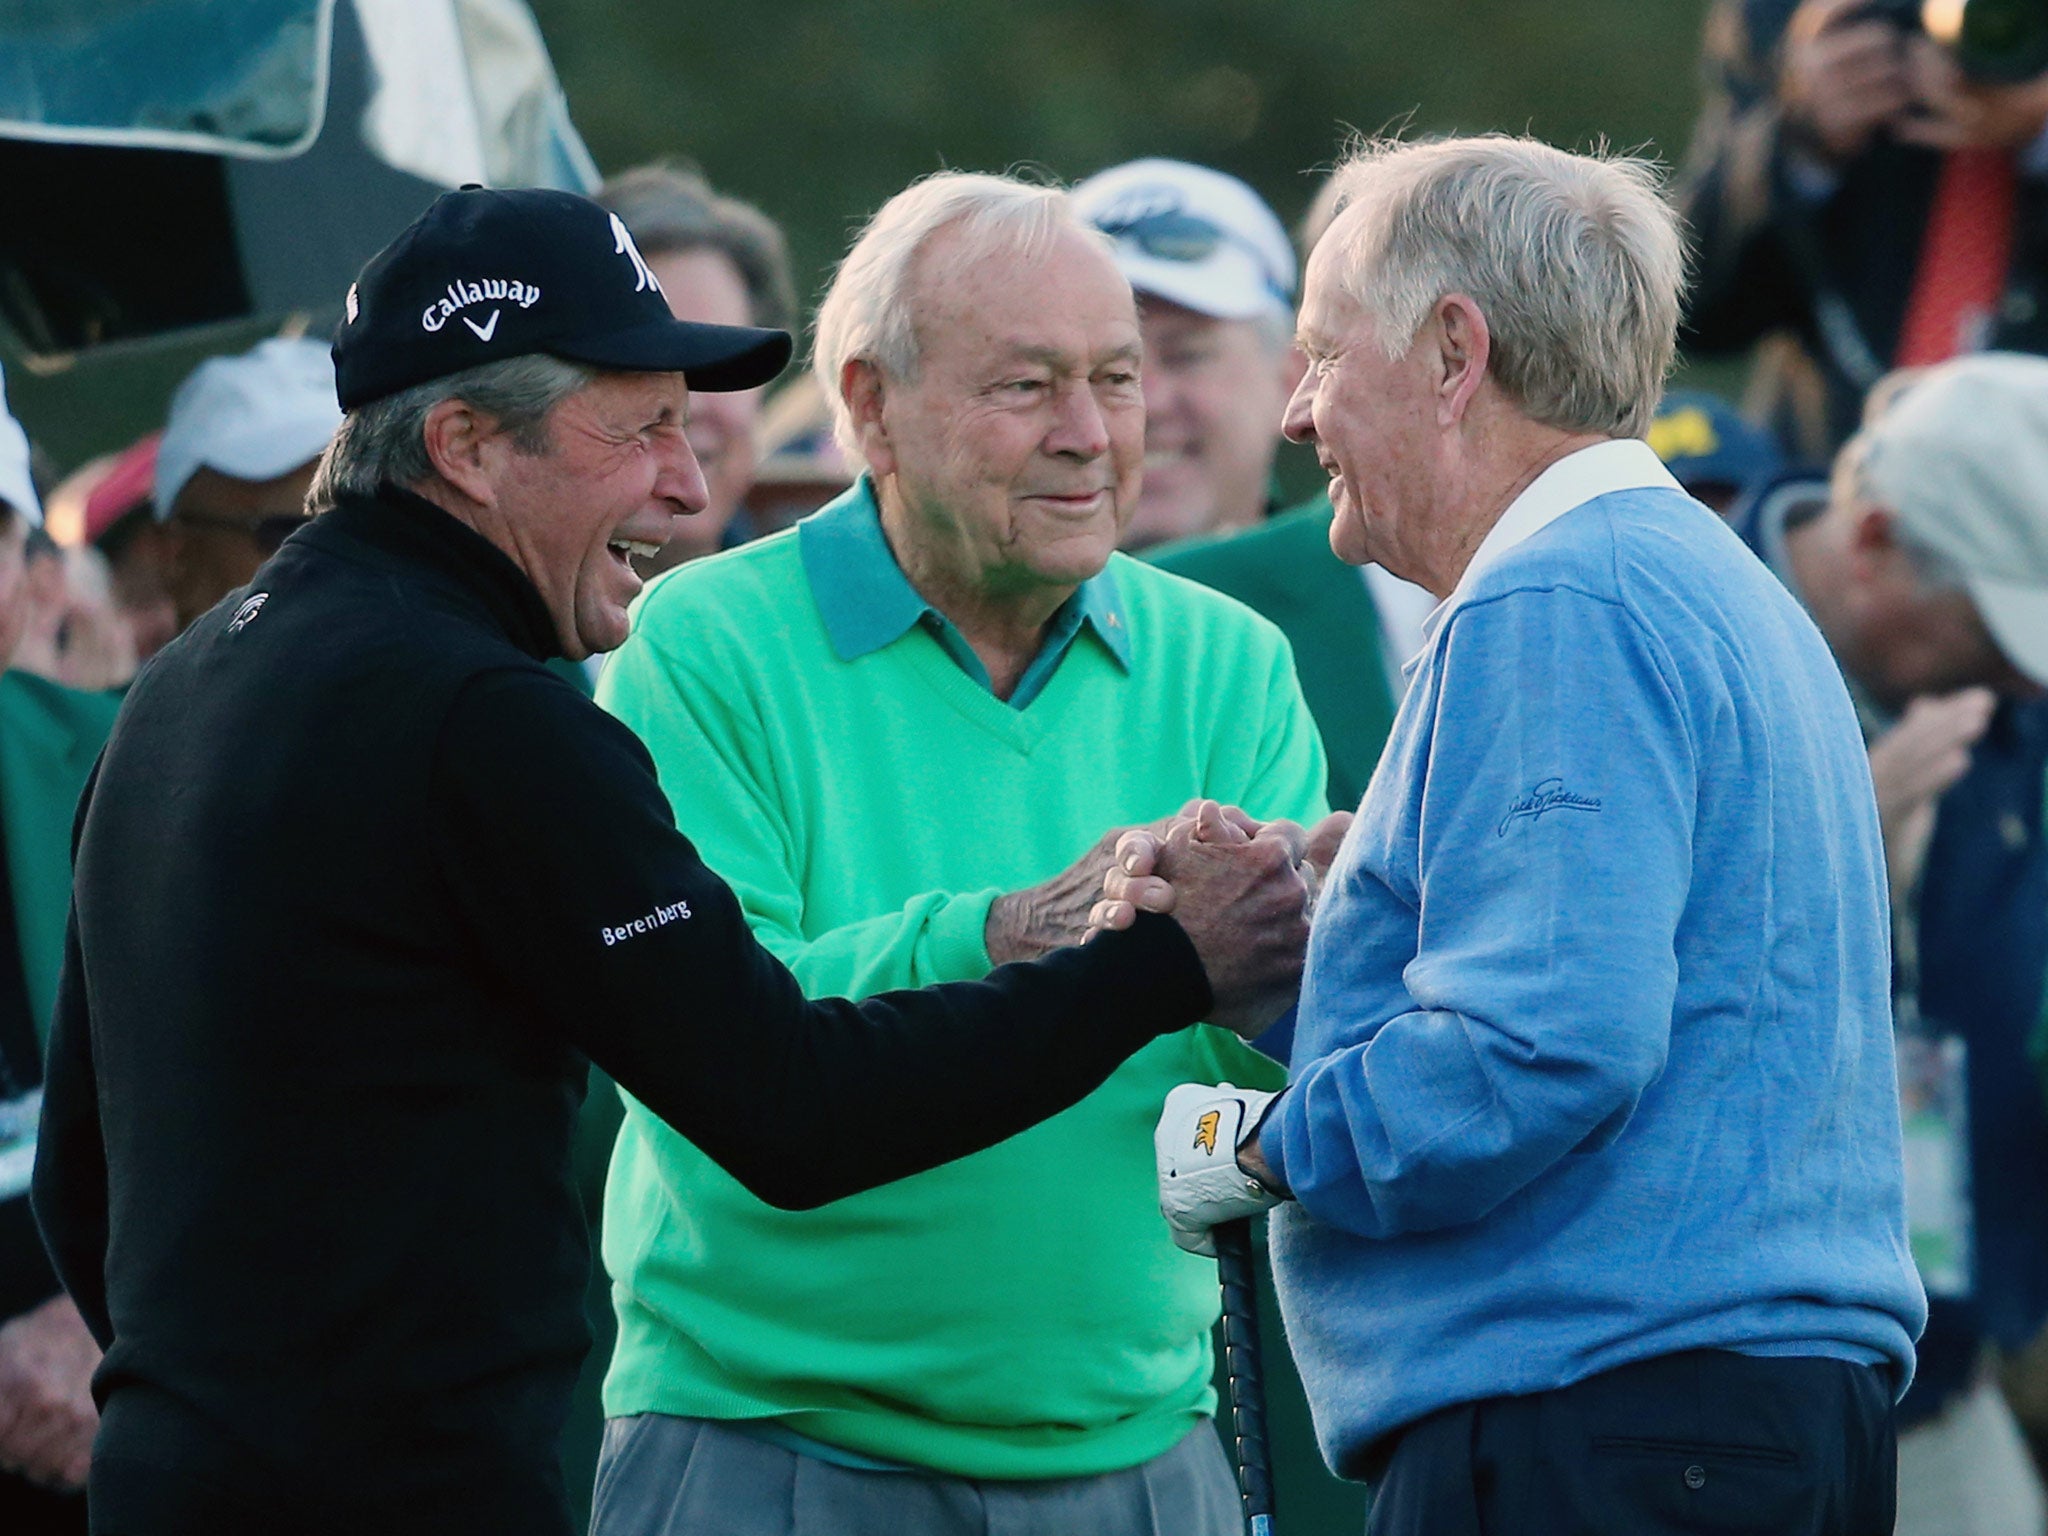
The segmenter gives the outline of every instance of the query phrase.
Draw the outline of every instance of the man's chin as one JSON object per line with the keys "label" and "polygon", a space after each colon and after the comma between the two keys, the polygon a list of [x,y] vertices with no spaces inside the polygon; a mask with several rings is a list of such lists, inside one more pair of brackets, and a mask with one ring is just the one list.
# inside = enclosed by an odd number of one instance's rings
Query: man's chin
{"label": "man's chin", "polygon": [[630,620],[624,608],[618,608],[587,618],[579,617],[573,633],[557,635],[567,660],[580,662],[594,655],[603,655],[615,650],[626,641],[630,632]]}
{"label": "man's chin", "polygon": [[1355,510],[1337,501],[1329,534],[1329,544],[1337,558],[1348,564],[1361,567],[1379,558],[1366,535]]}
{"label": "man's chin", "polygon": [[1029,573],[1029,583],[1048,586],[1077,586],[1101,574],[1118,547],[1113,535],[1100,538],[1077,538],[1059,541],[1056,545],[1042,547],[1024,564]]}

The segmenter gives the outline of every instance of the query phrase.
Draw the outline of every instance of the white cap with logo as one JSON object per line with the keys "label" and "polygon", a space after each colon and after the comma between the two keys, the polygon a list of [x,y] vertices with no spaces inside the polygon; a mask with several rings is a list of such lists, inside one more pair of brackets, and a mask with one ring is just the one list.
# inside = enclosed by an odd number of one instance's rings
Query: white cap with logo
{"label": "white cap with logo", "polygon": [[25,431],[7,408],[4,375],[0,373],[0,502],[12,508],[32,525],[40,526],[42,522],[41,504],[32,478],[30,447]]}
{"label": "white cap with logo", "polygon": [[1149,158],[1106,169],[1076,186],[1070,194],[1075,213],[1113,239],[1117,263],[1135,290],[1214,318],[1237,320],[1291,313],[1297,274],[1295,256],[1280,220],[1250,186],[1226,173],[1176,160]]}
{"label": "white cap with logo", "polygon": [[235,479],[258,482],[279,478],[320,456],[341,421],[328,345],[305,338],[270,338],[243,354],[209,359],[192,372],[175,392],[158,454],[153,500],[157,518],[168,518],[183,487],[200,468],[207,468]]}
{"label": "white cap with logo", "polygon": [[1909,539],[1951,563],[1960,573],[1986,625],[2006,659],[2036,682],[2048,687],[2048,358],[1985,352],[1932,367],[1906,385],[1882,415],[1859,434],[1860,470],[1867,494],[1895,514]]}

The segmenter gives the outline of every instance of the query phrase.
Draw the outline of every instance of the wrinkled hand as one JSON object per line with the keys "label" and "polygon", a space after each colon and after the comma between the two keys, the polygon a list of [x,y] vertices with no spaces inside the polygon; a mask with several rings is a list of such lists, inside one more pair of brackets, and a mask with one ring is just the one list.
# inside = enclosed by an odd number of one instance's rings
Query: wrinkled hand
{"label": "wrinkled hand", "polygon": [[1777,90],[1787,128],[1820,159],[1837,167],[1858,156],[1880,129],[1895,124],[1915,101],[1902,33],[1889,22],[1859,16],[1867,0],[1804,0],[1787,25]]}
{"label": "wrinkled hand", "polygon": [[71,1490],[85,1486],[97,1418],[89,1383],[102,1355],[71,1301],[60,1295],[0,1325],[0,1467],[52,1488]]}
{"label": "wrinkled hand", "polygon": [[[1332,812],[1307,829],[1287,819],[1260,824],[1238,809],[1199,801],[1190,803],[1178,817],[1152,825],[1153,840],[1119,838],[1115,861],[1102,883],[1102,897],[1090,914],[1090,931],[1128,928],[1139,909],[1167,914],[1174,911],[1175,895],[1171,881],[1155,872],[1159,842],[1177,821],[1196,820],[1196,837],[1206,841],[1247,842],[1261,836],[1278,839],[1288,847],[1309,892],[1308,910],[1312,914],[1324,881],[1355,818],[1350,811]],[[1199,812],[1205,804],[1225,825],[1200,824]]]}
{"label": "wrinkled hand", "polygon": [[1894,726],[1873,742],[1868,752],[1894,901],[1912,887],[1924,859],[1940,797],[1969,769],[1972,748],[1988,726],[1997,701],[1990,689],[1975,687],[1940,696],[1914,698]]}
{"label": "wrinkled hand", "polygon": [[1190,1252],[1215,1257],[1213,1227],[1265,1211],[1286,1197],[1249,1174],[1241,1164],[1238,1148],[1254,1131],[1277,1094],[1223,1084],[1215,1086],[1184,1083],[1169,1093],[1154,1134],[1161,1209],[1177,1245]]}
{"label": "wrinkled hand", "polygon": [[1253,833],[1214,802],[1203,801],[1193,815],[1176,819],[1163,836],[1149,828],[1126,832],[1116,846],[1117,861],[1103,881],[1104,898],[1090,915],[1093,928],[1119,928],[1135,920],[1136,908],[1172,913],[1196,946],[1217,1001],[1210,1020],[1249,1039],[1260,1033],[1291,1003],[1299,984],[1308,931],[1310,890],[1298,865],[1308,837],[1295,823],[1261,823]]}
{"label": "wrinkled hand", "polygon": [[[994,965],[1036,959],[1058,948],[1083,942],[1091,931],[1091,908],[1100,895],[1105,871],[1113,866],[1120,839],[1134,828],[1111,827],[1067,869],[1035,886],[1001,896],[992,903],[985,925],[985,946]],[[1176,815],[1153,821],[1147,829],[1163,837],[1177,820],[1193,815],[1202,802],[1192,799]],[[1248,836],[1257,828],[1241,811],[1225,810],[1222,814],[1231,825],[1243,828]],[[1119,927],[1130,926],[1128,917]]]}

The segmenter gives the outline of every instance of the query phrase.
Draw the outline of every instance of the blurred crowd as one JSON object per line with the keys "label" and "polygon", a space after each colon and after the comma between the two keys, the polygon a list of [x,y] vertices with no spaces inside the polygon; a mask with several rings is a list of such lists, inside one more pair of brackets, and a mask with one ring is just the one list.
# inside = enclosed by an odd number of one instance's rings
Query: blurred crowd
{"label": "blurred crowd", "polygon": [[[1901,1409],[1901,1532],[2040,1535],[2048,1522],[2048,875],[2048,362],[2048,122],[2048,58],[1942,36],[1918,9],[1858,0],[1720,0],[1708,20],[1706,106],[1673,190],[1697,242],[1685,339],[1691,358],[1748,358],[1740,400],[1689,387],[1666,395],[1648,442],[1688,491],[1720,513],[1804,604],[1833,650],[1863,715],[1891,878],[1898,1025],[1914,1253],[1934,1304],[1918,1376]],[[0,823],[8,874],[0,905],[16,939],[0,949],[0,1530],[74,1529],[93,1416],[85,1383],[97,1356],[43,1263],[5,1152],[41,1077],[37,1058],[62,936],[70,808],[134,672],[197,617],[241,589],[306,519],[307,490],[340,416],[325,338],[285,334],[199,365],[166,403],[161,430],[55,479],[6,415],[0,420]],[[1123,551],[1236,598],[1279,626],[1321,743],[1329,805],[1355,805],[1371,776],[1435,598],[1375,566],[1358,573],[1330,553],[1328,496],[1288,504],[1275,473],[1283,410],[1307,364],[1292,344],[1300,262],[1338,210],[1319,199],[1293,237],[1258,191],[1217,169],[1150,157],[1086,174],[1067,195],[1110,246],[1139,303],[1144,476]],[[687,434],[709,488],[709,507],[641,568],[652,574],[771,538],[862,491],[838,381],[819,368],[763,389],[694,396]],[[775,218],[676,164],[616,174],[596,195],[625,224],[679,319],[807,329]],[[1283,1472],[1309,1506],[1348,1508],[1319,1479],[1305,1423],[1281,1404]],[[613,1095],[594,1092],[584,1139],[592,1216],[620,1114]],[[573,1487],[596,1460],[601,1342],[566,1450]],[[1926,380],[1962,369],[1934,423],[1892,414]],[[601,1336],[611,1333],[611,1288],[600,1275],[590,1311]],[[562,668],[593,690],[604,659]]]}

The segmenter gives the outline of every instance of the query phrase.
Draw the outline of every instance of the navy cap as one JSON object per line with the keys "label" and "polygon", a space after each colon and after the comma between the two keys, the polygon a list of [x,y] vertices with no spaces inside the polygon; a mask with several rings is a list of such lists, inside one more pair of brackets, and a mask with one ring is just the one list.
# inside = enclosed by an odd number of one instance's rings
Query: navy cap
{"label": "navy cap", "polygon": [[1730,403],[1706,391],[1671,391],[1660,404],[1646,439],[1680,485],[1690,491],[1700,487],[1725,486],[1744,492],[1753,490],[1785,467],[1785,456],[1773,435],[1746,419]]}
{"label": "navy cap", "polygon": [[495,361],[538,352],[605,370],[682,373],[695,391],[734,391],[765,384],[782,371],[792,354],[792,339],[785,331],[678,322],[621,220],[600,205],[574,193],[541,189],[493,190],[469,187],[445,194],[365,267],[350,292],[331,348],[339,403],[345,412],[425,382]]}

